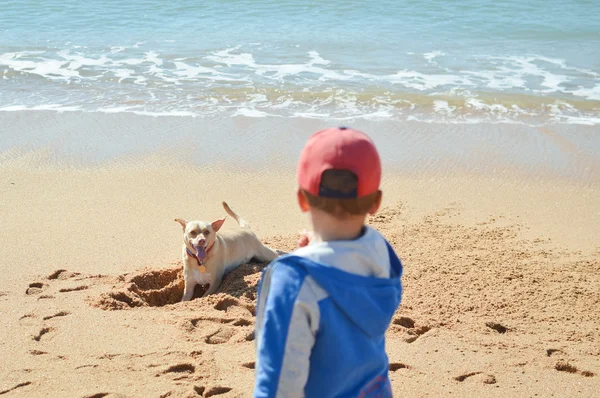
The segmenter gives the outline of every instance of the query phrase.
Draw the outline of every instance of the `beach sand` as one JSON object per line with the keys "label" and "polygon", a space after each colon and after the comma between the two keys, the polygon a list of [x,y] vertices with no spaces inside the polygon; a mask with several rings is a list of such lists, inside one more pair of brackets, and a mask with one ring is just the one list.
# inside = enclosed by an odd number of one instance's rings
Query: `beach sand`
{"label": "beach sand", "polygon": [[[53,144],[45,142],[32,149],[19,143],[16,134],[5,139],[0,158],[0,314],[0,396],[120,397],[251,397],[255,359],[253,330],[257,283],[264,264],[244,264],[227,276],[218,294],[194,300],[179,304],[183,288],[181,276],[181,230],[174,217],[211,220],[225,215],[219,203],[224,199],[249,222],[263,241],[276,249],[293,250],[298,232],[309,225],[295,204],[294,162],[302,142],[318,125],[308,121],[292,125],[297,133],[287,143],[270,141],[253,166],[247,149],[253,142],[243,141],[240,158],[210,155],[227,149],[216,146],[207,152],[180,145],[191,137],[184,132],[167,145],[150,146],[143,151],[106,154],[112,140],[106,139],[86,152],[102,154],[87,164],[72,157],[87,147],[80,137],[70,141],[56,133]],[[550,130],[532,133],[546,144],[563,148],[552,162],[529,165],[496,158],[485,160],[489,151],[478,151],[479,167],[465,167],[475,155],[453,157],[437,148],[436,161],[393,162],[393,151],[411,151],[391,144],[381,150],[384,160],[383,209],[368,221],[389,239],[404,263],[404,296],[387,334],[391,381],[395,396],[597,396],[600,386],[600,191],[598,159],[584,149],[593,131],[582,128],[576,141]],[[202,137],[202,143],[214,143],[225,137],[225,148],[241,136],[237,129],[260,129],[263,122],[234,122],[223,135]],[[63,117],[60,126],[81,125],[80,116],[47,115],[49,119]],[[152,125],[154,118],[133,119],[134,125]],[[15,126],[32,122],[1,115]],[[527,158],[526,139],[515,155]],[[46,119],[40,130],[55,128]],[[57,148],[76,148],[65,156]],[[116,117],[106,123],[112,126],[123,122]],[[202,130],[202,121],[188,122]],[[160,121],[163,128],[173,121]]]}

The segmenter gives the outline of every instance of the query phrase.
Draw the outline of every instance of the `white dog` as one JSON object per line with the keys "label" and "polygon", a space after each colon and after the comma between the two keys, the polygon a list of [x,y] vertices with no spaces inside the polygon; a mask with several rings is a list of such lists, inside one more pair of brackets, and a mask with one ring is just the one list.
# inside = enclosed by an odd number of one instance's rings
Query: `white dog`
{"label": "white dog", "polygon": [[192,298],[196,284],[211,284],[203,297],[212,294],[217,291],[225,274],[253,258],[263,262],[269,262],[278,257],[278,253],[262,244],[255,234],[251,231],[247,222],[230,209],[224,201],[222,204],[226,212],[237,221],[240,227],[218,233],[224,222],[225,218],[209,223],[201,221],[187,221],[178,217],[174,220],[182,225],[184,233],[183,237],[184,243],[182,251],[185,284],[183,296],[181,301],[188,301]]}

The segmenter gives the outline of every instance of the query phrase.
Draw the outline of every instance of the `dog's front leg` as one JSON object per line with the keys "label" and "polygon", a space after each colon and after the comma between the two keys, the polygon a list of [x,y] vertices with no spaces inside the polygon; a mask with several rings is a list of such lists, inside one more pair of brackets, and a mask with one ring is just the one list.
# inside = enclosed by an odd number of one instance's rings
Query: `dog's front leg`
{"label": "dog's front leg", "polygon": [[188,301],[193,297],[195,285],[196,285],[196,281],[191,277],[185,277],[185,282],[183,296],[181,302]]}
{"label": "dog's front leg", "polygon": [[222,273],[215,273],[213,277],[212,277],[210,281],[210,285],[208,289],[204,294],[202,297],[205,297],[211,294],[214,294],[218,289],[219,288],[222,281],[223,275]]}

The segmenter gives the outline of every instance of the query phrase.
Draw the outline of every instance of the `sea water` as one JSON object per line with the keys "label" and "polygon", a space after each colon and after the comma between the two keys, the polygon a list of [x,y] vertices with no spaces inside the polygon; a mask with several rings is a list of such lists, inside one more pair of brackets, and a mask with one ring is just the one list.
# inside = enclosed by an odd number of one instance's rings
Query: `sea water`
{"label": "sea water", "polygon": [[129,0],[3,0],[0,5],[0,111],[44,110],[194,116],[230,116],[300,118],[331,120],[415,120],[437,123],[515,123],[533,125],[562,124],[600,124],[600,0],[427,0],[316,1],[300,0]]}

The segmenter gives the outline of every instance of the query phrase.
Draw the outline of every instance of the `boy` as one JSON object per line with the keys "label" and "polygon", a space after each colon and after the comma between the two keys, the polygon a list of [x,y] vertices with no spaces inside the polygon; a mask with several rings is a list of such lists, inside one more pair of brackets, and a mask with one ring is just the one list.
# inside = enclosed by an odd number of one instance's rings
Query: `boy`
{"label": "boy", "polygon": [[363,132],[343,127],[319,131],[310,138],[301,154],[297,169],[298,189],[297,198],[301,211],[309,213],[314,235],[310,244],[275,260],[264,270],[259,289],[255,335],[257,347],[255,397],[387,397],[392,396],[388,373],[388,360],[385,350],[385,332],[400,302],[402,265],[388,242],[375,230],[365,225],[366,215],[375,213],[380,206],[382,194],[379,188],[381,173],[380,158],[372,141]]}

